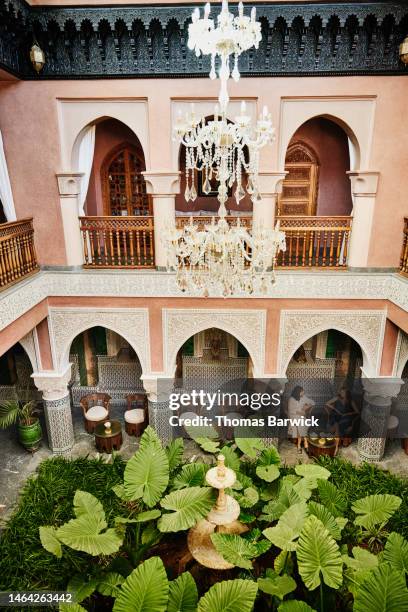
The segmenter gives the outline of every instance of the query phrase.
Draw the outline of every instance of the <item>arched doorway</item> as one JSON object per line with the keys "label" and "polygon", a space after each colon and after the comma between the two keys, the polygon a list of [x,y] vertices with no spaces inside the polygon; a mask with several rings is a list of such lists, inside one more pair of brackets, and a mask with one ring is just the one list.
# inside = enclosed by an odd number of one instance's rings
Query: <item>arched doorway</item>
{"label": "arched doorway", "polygon": [[0,358],[0,400],[13,400],[18,399],[22,401],[41,400],[41,395],[37,390],[32,379],[33,367],[29,357],[22,345],[18,342],[5,352]]}
{"label": "arched doorway", "polygon": [[122,143],[107,155],[102,166],[101,175],[104,210],[104,214],[108,216],[147,216],[152,214],[151,198],[147,194],[145,180],[142,173],[145,169],[142,153],[137,147],[129,143]]}

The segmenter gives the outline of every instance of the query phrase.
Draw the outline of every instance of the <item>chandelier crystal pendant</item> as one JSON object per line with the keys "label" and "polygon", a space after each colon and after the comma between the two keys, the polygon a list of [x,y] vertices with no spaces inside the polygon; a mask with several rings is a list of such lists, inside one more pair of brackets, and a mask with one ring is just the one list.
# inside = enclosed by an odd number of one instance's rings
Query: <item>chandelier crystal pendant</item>
{"label": "chandelier crystal pendant", "polygon": [[[230,75],[237,82],[240,77],[238,66],[238,58],[241,53],[253,47],[257,49],[262,38],[260,23],[256,21],[256,8],[253,7],[249,16],[244,15],[243,2],[238,3],[238,15],[234,15],[229,11],[228,0],[223,0],[221,11],[218,16],[216,22],[210,18],[210,2],[205,5],[203,18],[201,16],[199,7],[195,8],[192,17],[192,22],[189,26],[188,48],[195,51],[197,58],[201,55],[211,55],[211,70],[209,74],[211,79],[217,78],[216,65],[216,59],[219,55],[220,61],[218,73],[221,83],[221,87],[219,99],[221,111],[225,111],[229,100],[227,86]],[[234,57],[233,68],[231,69],[230,55]]]}

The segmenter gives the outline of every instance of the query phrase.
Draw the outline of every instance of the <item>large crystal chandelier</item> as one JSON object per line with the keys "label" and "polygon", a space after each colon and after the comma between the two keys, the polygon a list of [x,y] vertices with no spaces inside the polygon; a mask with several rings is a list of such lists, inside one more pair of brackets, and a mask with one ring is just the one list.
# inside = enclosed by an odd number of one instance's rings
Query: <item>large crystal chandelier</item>
{"label": "large crystal chandelier", "polygon": [[250,231],[237,220],[235,225],[230,225],[226,219],[227,210],[225,205],[231,189],[238,205],[247,193],[255,204],[261,200],[258,188],[259,156],[262,148],[274,140],[275,134],[270,115],[265,106],[254,128],[243,101],[240,114],[234,118],[234,122],[228,120],[228,100],[227,83],[231,73],[230,56],[234,56],[233,78],[239,80],[238,59],[241,52],[259,44],[261,37],[260,24],[255,21],[255,8],[251,13],[251,17],[246,17],[240,2],[237,17],[228,11],[228,2],[224,0],[216,24],[209,18],[210,6],[206,4],[203,20],[197,7],[193,14],[193,21],[189,29],[189,47],[196,50],[197,54],[211,54],[211,77],[216,78],[216,55],[220,56],[219,76],[221,81],[220,106],[215,106],[213,118],[207,121],[204,117],[197,117],[193,105],[185,117],[179,112],[174,129],[174,138],[185,147],[186,163],[186,182],[185,201],[193,201],[197,198],[196,175],[201,172],[203,192],[207,194],[211,191],[211,181],[215,180],[218,184],[219,218],[201,228],[194,224],[193,218],[182,230],[171,230],[168,242],[168,267],[175,269],[178,286],[185,292],[222,295],[265,293],[274,281],[273,268],[277,254],[285,248],[285,236],[277,224],[274,230],[256,226]]}

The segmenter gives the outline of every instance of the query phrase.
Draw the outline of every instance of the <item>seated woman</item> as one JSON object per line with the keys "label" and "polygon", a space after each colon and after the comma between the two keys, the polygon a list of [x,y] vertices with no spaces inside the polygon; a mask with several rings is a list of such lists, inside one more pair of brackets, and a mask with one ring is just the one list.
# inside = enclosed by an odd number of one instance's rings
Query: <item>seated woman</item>
{"label": "seated woman", "polygon": [[[301,386],[295,386],[288,401],[288,417],[291,419],[297,419],[302,416],[306,417],[315,404],[315,402],[306,396],[304,390]],[[297,438],[297,444],[298,452],[302,453],[302,440],[306,451],[308,448],[308,441],[307,439],[308,427],[304,426],[300,426],[290,425],[288,429],[288,438]]]}
{"label": "seated woman", "polygon": [[337,396],[328,401],[325,406],[325,409],[328,416],[328,426],[334,433],[336,437],[336,453],[337,453],[339,442],[341,438],[349,437],[352,432],[355,420],[359,415],[358,410],[349,390],[345,388],[341,388]]}

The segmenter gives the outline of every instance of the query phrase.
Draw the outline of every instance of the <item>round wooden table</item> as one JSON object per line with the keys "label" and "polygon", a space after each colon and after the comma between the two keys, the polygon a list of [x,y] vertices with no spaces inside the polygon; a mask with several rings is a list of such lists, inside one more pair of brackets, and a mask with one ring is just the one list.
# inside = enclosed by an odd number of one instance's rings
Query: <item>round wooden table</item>
{"label": "round wooden table", "polygon": [[111,420],[110,423],[111,424],[110,431],[107,431],[105,427],[105,423],[101,423],[97,425],[94,432],[95,436],[95,444],[98,451],[111,454],[113,450],[120,450],[122,443],[122,434],[121,423],[115,420]]}
{"label": "round wooden table", "polygon": [[335,440],[326,441],[324,445],[322,445],[308,437],[308,453],[310,456],[317,457],[322,455],[331,456],[333,457],[335,453],[336,444]]}

